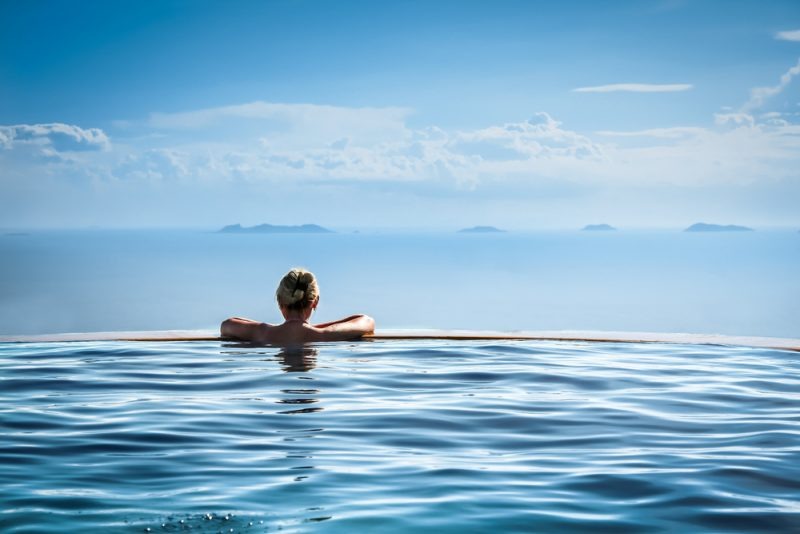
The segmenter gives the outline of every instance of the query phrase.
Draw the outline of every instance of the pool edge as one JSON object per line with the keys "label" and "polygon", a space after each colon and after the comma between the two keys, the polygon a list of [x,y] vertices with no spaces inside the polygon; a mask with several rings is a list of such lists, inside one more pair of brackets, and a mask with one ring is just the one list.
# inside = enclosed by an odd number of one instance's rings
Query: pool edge
{"label": "pool edge", "polygon": [[[371,340],[397,340],[518,341],[594,342],[603,343],[660,343],[737,346],[765,348],[800,352],[800,339],[750,336],[735,336],[710,334],[660,333],[630,332],[575,331],[518,331],[514,332],[451,330],[382,330],[364,339]],[[205,330],[168,330],[159,331],[98,332],[27,335],[0,335],[0,343],[84,342],[99,341],[163,342],[209,341],[225,341],[215,331]]]}

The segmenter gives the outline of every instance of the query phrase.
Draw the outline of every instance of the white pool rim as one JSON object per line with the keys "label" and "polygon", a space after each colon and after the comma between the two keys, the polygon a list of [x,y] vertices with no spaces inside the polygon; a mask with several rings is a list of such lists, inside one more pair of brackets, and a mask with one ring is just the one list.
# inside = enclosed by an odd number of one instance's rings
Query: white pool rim
{"label": "white pool rim", "polygon": [[[461,330],[409,329],[383,329],[365,339],[387,340],[524,340],[579,342],[656,343],[740,346],[800,351],[800,339],[768,337],[738,336],[711,334],[624,332],[600,331],[489,331]],[[66,333],[29,335],[0,335],[0,342],[40,343],[49,342],[131,341],[135,342],[178,341],[218,341],[223,340],[215,330],[165,330],[161,331],[130,331],[108,332]]]}

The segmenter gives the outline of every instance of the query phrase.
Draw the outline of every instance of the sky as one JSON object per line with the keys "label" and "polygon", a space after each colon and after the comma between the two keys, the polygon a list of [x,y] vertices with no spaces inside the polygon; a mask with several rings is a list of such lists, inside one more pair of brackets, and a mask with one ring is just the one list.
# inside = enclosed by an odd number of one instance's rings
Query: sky
{"label": "sky", "polygon": [[0,228],[169,227],[216,227],[228,224],[320,224],[333,228],[457,228],[482,224],[521,230],[580,227],[593,222],[625,228],[684,227],[699,221],[760,227],[800,227],[800,6],[796,0],[484,1],[239,1],[85,2],[0,0]]}

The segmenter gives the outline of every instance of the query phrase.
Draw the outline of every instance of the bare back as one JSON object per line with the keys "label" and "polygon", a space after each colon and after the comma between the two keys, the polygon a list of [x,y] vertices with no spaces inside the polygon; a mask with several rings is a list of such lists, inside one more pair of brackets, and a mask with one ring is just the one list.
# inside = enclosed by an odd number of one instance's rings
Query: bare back
{"label": "bare back", "polygon": [[307,322],[295,321],[288,321],[279,325],[273,325],[240,318],[231,318],[223,322],[221,326],[221,336],[262,344],[298,344],[316,342],[349,340],[357,339],[374,332],[374,319],[365,315],[354,315],[341,320],[317,325],[312,325]]}

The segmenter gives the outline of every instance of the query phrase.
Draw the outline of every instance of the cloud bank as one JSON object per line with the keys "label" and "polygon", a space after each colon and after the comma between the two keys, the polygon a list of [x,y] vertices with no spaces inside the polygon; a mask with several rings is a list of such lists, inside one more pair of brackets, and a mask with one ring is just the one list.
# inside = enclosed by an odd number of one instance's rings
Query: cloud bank
{"label": "cloud bank", "polygon": [[[716,114],[714,125],[659,128],[628,132],[600,131],[590,134],[572,130],[546,112],[535,112],[529,119],[477,128],[446,131],[438,127],[410,128],[406,122],[412,111],[401,108],[355,108],[262,102],[170,114],[154,114],[141,122],[135,136],[116,135],[114,145],[105,131],[71,125],[19,125],[0,129],[5,164],[28,165],[29,174],[87,174],[111,182],[167,182],[205,184],[314,182],[319,183],[393,183],[403,187],[425,184],[456,190],[472,190],[502,183],[531,184],[540,179],[603,185],[665,183],[677,185],[753,181],[765,175],[786,175],[785,162],[800,160],[800,141],[790,117],[775,113],[758,117],[743,111]],[[51,157],[50,165],[36,168],[36,161],[14,159],[32,146]],[[784,88],[799,65],[784,75],[778,87],[754,91],[760,99]],[[73,155],[78,151],[85,152],[78,161]],[[56,155],[65,161],[59,168]]]}

